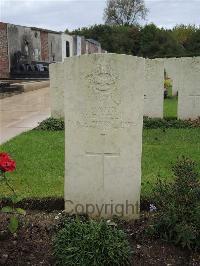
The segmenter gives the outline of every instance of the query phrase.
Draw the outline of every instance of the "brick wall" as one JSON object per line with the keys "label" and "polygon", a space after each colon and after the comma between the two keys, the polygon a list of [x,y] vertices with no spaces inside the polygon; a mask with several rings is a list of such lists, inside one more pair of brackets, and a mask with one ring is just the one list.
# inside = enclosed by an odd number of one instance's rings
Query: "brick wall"
{"label": "brick wall", "polygon": [[9,66],[8,49],[7,30],[7,24],[5,23],[0,22],[0,78],[8,78],[9,76]]}
{"label": "brick wall", "polygon": [[41,57],[42,61],[47,61],[48,63],[49,59],[49,54],[48,39],[48,32],[42,31],[40,32],[41,44]]}

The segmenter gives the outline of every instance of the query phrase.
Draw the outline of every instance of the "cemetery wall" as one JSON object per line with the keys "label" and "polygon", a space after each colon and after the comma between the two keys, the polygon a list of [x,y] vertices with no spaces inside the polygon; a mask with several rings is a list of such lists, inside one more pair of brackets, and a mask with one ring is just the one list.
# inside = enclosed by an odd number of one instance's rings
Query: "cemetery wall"
{"label": "cemetery wall", "polygon": [[70,43],[69,44],[69,56],[73,56],[73,36],[68,35],[63,33],[61,36],[62,42],[62,61],[67,57],[66,54],[66,42]]}
{"label": "cemetery wall", "polygon": [[45,62],[48,62],[49,58],[49,52],[48,37],[48,33],[44,31],[42,31],[40,32],[41,42],[41,60]]}
{"label": "cemetery wall", "polygon": [[82,36],[76,36],[77,44],[77,48],[76,55],[78,56],[82,54],[82,50],[83,48],[81,47],[85,46],[85,41],[84,41]]}
{"label": "cemetery wall", "polygon": [[10,63],[10,67],[12,68],[12,67],[15,63],[15,53],[21,53],[22,58],[27,60],[28,63],[31,63],[31,61],[41,61],[41,46],[40,35],[40,31],[36,30],[33,31],[31,28],[27,27],[10,24],[8,24],[8,47],[9,47],[8,51]]}
{"label": "cemetery wall", "polygon": [[86,41],[84,36],[81,36],[81,54],[86,54]]}
{"label": "cemetery wall", "polygon": [[61,34],[59,33],[48,33],[48,37],[49,57],[49,62],[61,62],[62,60],[62,45]]}
{"label": "cemetery wall", "polygon": [[[32,67],[32,71],[36,63],[42,64],[44,62],[48,64],[52,62],[59,62],[63,61],[66,56],[66,41],[69,41],[70,51],[69,50],[70,56],[77,55],[81,55],[87,53],[93,53],[97,51],[100,52],[100,44],[92,40],[86,41],[83,36],[71,36],[64,33],[33,27],[29,27],[10,24],[0,22],[0,43],[1,47],[0,52],[0,78],[5,78],[12,77],[13,74],[15,78],[18,76],[22,78],[20,71],[25,73]],[[29,75],[26,77],[31,77],[31,73],[27,73],[24,75]],[[27,65],[31,65],[27,71],[26,67]],[[87,52],[86,49],[86,44],[87,46]]]}
{"label": "cemetery wall", "polygon": [[86,53],[88,54],[97,53],[101,53],[101,46],[99,42],[89,39],[87,39],[86,42]]}
{"label": "cemetery wall", "polygon": [[9,67],[8,50],[7,31],[7,24],[5,23],[0,22],[0,78],[8,78],[9,76]]}

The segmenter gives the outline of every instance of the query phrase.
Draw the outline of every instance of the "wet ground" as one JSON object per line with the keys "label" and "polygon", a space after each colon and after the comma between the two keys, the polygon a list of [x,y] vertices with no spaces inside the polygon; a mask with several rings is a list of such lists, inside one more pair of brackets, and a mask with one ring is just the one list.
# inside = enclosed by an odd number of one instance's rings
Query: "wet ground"
{"label": "wet ground", "polygon": [[21,133],[32,129],[38,125],[38,123],[47,118],[50,117],[50,99],[49,88],[45,88],[37,90],[23,93],[2,99],[0,99],[0,144],[1,144]]}

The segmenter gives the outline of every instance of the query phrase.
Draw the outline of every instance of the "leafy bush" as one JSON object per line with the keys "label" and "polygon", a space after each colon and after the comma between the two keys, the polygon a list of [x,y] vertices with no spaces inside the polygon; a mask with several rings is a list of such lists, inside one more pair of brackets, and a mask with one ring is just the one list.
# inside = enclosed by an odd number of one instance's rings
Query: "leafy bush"
{"label": "leafy bush", "polygon": [[91,220],[81,220],[77,218],[75,219],[70,219],[64,223],[64,227],[60,230],[58,232],[54,240],[54,254],[56,261],[56,265],[72,265],[82,265],[80,266],[89,265],[97,265],[101,266],[106,265],[129,265],[131,252],[125,233],[121,230],[114,228],[109,225],[104,221],[99,222]]}
{"label": "leafy bush", "polygon": [[165,78],[164,83],[164,98],[171,97],[172,95],[171,96],[172,92],[172,83],[171,79],[167,78]]}
{"label": "leafy bush", "polygon": [[[167,118],[163,119],[159,118],[154,118],[144,117],[143,122],[143,128],[153,129],[160,128],[189,128],[200,127],[200,116],[198,119],[194,120],[178,120],[174,118]],[[65,126],[64,119],[59,119],[50,117],[50,118],[47,119],[41,122],[38,127],[33,130],[43,130],[56,131],[65,130]]]}
{"label": "leafy bush", "polygon": [[95,25],[87,28],[85,27],[71,32],[72,35],[78,35],[85,36],[86,39],[91,38],[101,43],[102,48],[112,53],[121,53],[137,55],[139,51],[140,45],[140,26],[136,25],[131,26],[113,25]]}
{"label": "leafy bush", "polygon": [[191,120],[178,120],[174,118],[167,118],[163,119],[157,118],[152,118],[144,117],[143,122],[143,128],[153,129],[160,128],[189,128],[200,127],[200,119],[197,119],[193,121]]}
{"label": "leafy bush", "polygon": [[100,42],[103,48],[109,52],[114,53],[122,53],[154,58],[159,57],[166,57],[189,56],[196,56],[200,55],[200,27],[188,25],[189,26],[179,25],[172,29],[166,29],[160,28],[155,25],[151,23],[152,24],[146,24],[143,26],[135,24],[133,25],[94,25],[90,27],[86,27],[77,29],[71,32],[67,31],[68,34],[84,36],[88,39],[91,38]]}
{"label": "leafy bush", "polygon": [[[143,120],[143,127],[146,128],[150,129],[163,128],[189,128],[200,127],[200,116],[198,119],[194,120],[178,120],[174,118],[164,118],[166,119],[154,118],[144,117]],[[49,118],[40,123],[39,125],[35,130],[57,131],[60,131],[65,129],[64,121],[63,119]]]}
{"label": "leafy bush", "polygon": [[164,82],[164,86],[166,89],[170,89],[168,88],[172,87],[171,81],[168,77],[167,80],[166,78]]}
{"label": "leafy bush", "polygon": [[51,118],[45,119],[47,120],[42,121],[36,129],[37,130],[42,130],[57,131],[64,130],[64,120],[62,119],[58,119],[50,117]]}
{"label": "leafy bush", "polygon": [[152,230],[153,234],[157,235],[163,239],[174,243],[190,249],[200,249],[200,184],[199,175],[196,169],[196,164],[191,159],[183,158],[178,160],[172,169],[175,176],[175,179],[173,183],[167,183],[164,181],[158,180],[157,186],[155,188],[155,200],[158,211],[153,220]]}

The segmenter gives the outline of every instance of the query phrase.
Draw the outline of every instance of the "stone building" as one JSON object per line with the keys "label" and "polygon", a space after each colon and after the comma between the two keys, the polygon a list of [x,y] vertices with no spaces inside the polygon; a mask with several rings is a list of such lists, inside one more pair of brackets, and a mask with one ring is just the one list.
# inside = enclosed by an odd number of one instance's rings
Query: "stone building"
{"label": "stone building", "polygon": [[92,39],[86,39],[86,53],[88,54],[97,53],[101,53],[101,47],[100,43]]}
{"label": "stone building", "polygon": [[62,62],[66,56],[67,57],[89,53],[101,53],[101,44],[93,40],[85,40],[85,38],[81,36],[73,36],[60,32],[44,29],[33,27],[29,27],[0,22],[0,78],[32,77],[30,78],[39,77],[48,77],[48,65],[53,62]]}

